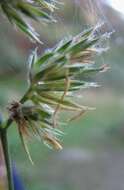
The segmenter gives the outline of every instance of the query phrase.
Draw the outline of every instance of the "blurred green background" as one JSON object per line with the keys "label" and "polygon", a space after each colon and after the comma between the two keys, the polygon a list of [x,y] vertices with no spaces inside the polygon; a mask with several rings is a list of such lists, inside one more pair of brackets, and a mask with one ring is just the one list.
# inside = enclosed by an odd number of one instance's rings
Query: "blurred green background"
{"label": "blurred green background", "polygon": [[[10,138],[9,137],[12,158],[15,163],[27,189],[34,190],[99,190],[123,190],[124,188],[124,131],[124,76],[123,72],[124,68],[124,16],[117,12],[110,6],[99,1],[95,1],[75,0],[65,0],[65,4],[60,6],[55,15],[58,21],[56,24],[40,25],[33,23],[41,35],[41,38],[44,43],[39,49],[39,55],[45,50],[43,49],[51,48],[54,44],[65,36],[76,34],[89,26],[95,24],[101,20],[105,21],[106,31],[115,31],[112,35],[107,45],[111,48],[108,51],[99,56],[97,59],[98,64],[101,63],[109,64],[111,68],[108,72],[97,76],[93,81],[98,81],[101,86],[100,88],[82,91],[80,101],[85,105],[96,107],[96,110],[88,113],[77,121],[77,120],[63,127],[65,134],[63,137],[63,144],[64,148],[61,152],[57,152],[50,150],[40,142],[33,140],[29,141],[29,146],[35,165],[33,166],[30,164],[21,145],[15,125],[12,126],[9,132]],[[31,51],[35,46],[35,44],[30,43],[28,39],[11,27],[11,26],[5,18],[1,16],[0,19],[0,111],[6,114],[7,105],[14,100],[18,100],[24,93],[27,88],[26,75],[26,62]]]}

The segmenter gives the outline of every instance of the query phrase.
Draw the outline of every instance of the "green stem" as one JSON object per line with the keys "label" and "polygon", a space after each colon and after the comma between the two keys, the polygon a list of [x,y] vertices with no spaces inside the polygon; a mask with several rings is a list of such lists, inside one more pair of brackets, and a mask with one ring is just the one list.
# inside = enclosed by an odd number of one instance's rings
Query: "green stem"
{"label": "green stem", "polygon": [[14,190],[13,181],[12,172],[11,163],[9,150],[8,143],[7,134],[7,130],[3,129],[1,129],[0,132],[1,141],[4,157],[5,163],[7,175],[8,185],[8,190]]}
{"label": "green stem", "polygon": [[7,121],[7,122],[5,126],[5,130],[7,130],[12,123],[13,121],[12,117],[11,119],[10,117]]}
{"label": "green stem", "polygon": [[27,98],[31,91],[31,89],[30,87],[21,99],[20,102],[21,103],[23,104],[27,99]]}

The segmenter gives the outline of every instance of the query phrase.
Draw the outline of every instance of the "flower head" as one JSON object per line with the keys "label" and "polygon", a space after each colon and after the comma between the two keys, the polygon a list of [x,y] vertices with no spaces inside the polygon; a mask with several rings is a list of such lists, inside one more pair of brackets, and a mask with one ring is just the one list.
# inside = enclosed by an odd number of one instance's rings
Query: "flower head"
{"label": "flower head", "polygon": [[35,31],[33,27],[30,26],[26,19],[26,17],[28,17],[36,21],[49,22],[53,22],[55,21],[51,15],[51,11],[52,13],[56,7],[57,1],[51,0],[53,1],[39,0],[3,0],[1,1],[0,2],[0,7],[10,22],[16,26],[27,35],[34,41],[41,43],[39,36]]}
{"label": "flower head", "polygon": [[58,115],[63,110],[68,111],[66,110],[76,113],[76,115],[68,120],[72,120],[80,116],[88,110],[93,109],[86,106],[81,105],[76,102],[76,95],[73,101],[72,95],[82,89],[91,87],[95,87],[98,85],[96,83],[89,81],[87,76],[91,76],[96,73],[104,71],[108,67],[104,66],[96,67],[94,64],[93,56],[97,54],[96,46],[99,42],[101,40],[102,36],[97,37],[93,35],[94,29],[90,29],[85,31],[78,36],[63,40],[59,43],[52,49],[46,52],[40,57],[37,56],[37,50],[34,51],[29,58],[28,65],[28,73],[29,89],[19,103],[17,102],[12,103],[9,109],[10,113],[10,117],[17,123],[20,136],[22,140],[24,146],[31,160],[25,141],[25,137],[29,137],[33,135],[41,139],[48,145],[56,149],[62,149],[59,138],[61,136],[62,132],[57,128],[59,124]]}

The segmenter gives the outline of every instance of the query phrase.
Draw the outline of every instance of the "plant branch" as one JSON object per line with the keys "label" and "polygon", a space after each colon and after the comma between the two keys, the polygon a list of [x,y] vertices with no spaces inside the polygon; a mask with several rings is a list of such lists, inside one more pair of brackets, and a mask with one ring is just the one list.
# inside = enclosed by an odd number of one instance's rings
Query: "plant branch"
{"label": "plant branch", "polygon": [[8,144],[7,134],[7,130],[5,129],[0,129],[0,135],[2,147],[4,156],[5,163],[7,176],[8,186],[8,190],[14,190],[13,181],[12,173],[11,164],[9,149]]}

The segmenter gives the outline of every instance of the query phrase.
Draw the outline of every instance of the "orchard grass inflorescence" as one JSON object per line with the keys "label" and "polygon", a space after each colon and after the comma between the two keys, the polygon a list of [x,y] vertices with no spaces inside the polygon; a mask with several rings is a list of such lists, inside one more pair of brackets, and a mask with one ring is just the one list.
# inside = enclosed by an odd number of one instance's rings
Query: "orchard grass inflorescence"
{"label": "orchard grass inflorescence", "polygon": [[[44,142],[56,149],[61,149],[62,147],[60,144],[58,136],[63,133],[57,129],[56,129],[59,124],[58,118],[57,116],[61,111],[66,110],[70,111],[77,112],[77,116],[85,112],[91,108],[81,105],[72,100],[71,96],[77,92],[81,89],[98,86],[96,83],[87,81],[87,76],[91,76],[96,73],[105,71],[106,67],[105,65],[99,67],[95,67],[93,61],[93,57],[97,52],[95,46],[101,38],[95,36],[93,28],[91,28],[78,35],[61,41],[53,48],[51,50],[47,51],[40,57],[37,56],[37,49],[30,55],[28,63],[28,75],[29,89],[19,103],[13,102],[9,108],[10,115],[11,119],[15,121],[18,125],[19,133],[26,151],[28,150],[25,141],[25,136],[30,136],[30,132],[31,133],[42,138]],[[81,74],[81,79],[78,78]]]}

